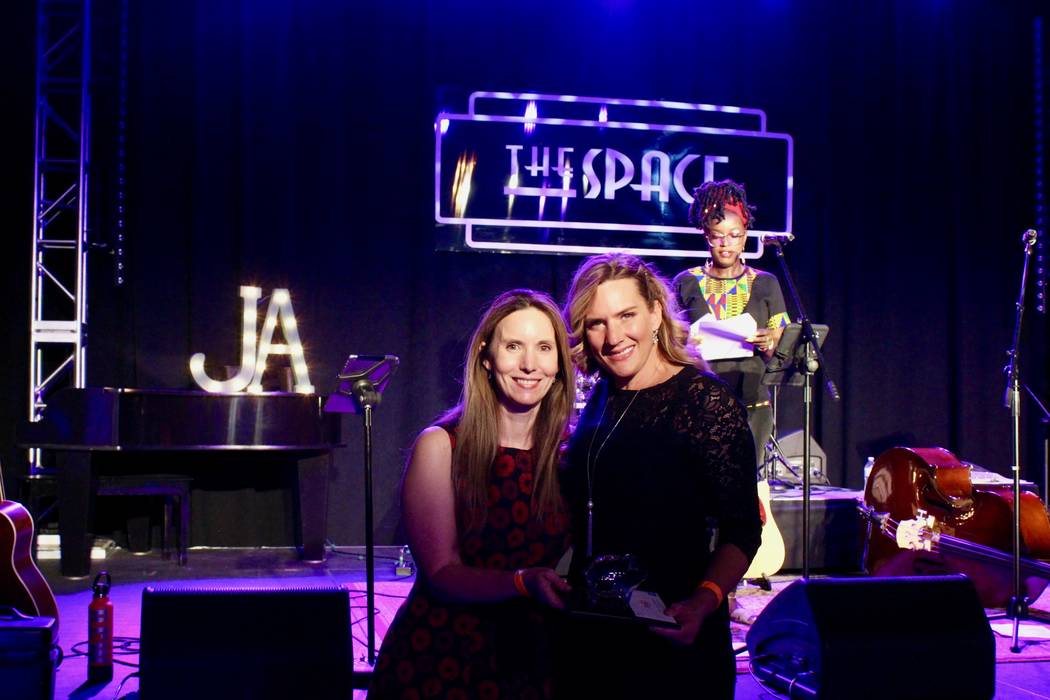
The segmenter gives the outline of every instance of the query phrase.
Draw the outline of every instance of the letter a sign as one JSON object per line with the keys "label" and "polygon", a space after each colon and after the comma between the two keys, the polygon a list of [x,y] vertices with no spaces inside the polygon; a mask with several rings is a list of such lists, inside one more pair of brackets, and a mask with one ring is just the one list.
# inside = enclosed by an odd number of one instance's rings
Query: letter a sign
{"label": "letter a sign", "polygon": [[[243,319],[241,363],[238,373],[232,378],[222,381],[214,380],[207,376],[204,366],[205,358],[204,353],[195,353],[190,360],[190,371],[193,378],[202,389],[209,392],[238,392],[246,389],[250,392],[262,392],[262,380],[269,356],[283,354],[290,356],[295,378],[294,390],[298,393],[309,394],[315,391],[309,380],[303,349],[299,336],[288,289],[275,289],[270,300],[261,332],[256,336],[257,305],[261,297],[262,288],[251,286],[242,286],[239,291],[243,301]],[[279,322],[286,343],[273,343],[272,338]]]}

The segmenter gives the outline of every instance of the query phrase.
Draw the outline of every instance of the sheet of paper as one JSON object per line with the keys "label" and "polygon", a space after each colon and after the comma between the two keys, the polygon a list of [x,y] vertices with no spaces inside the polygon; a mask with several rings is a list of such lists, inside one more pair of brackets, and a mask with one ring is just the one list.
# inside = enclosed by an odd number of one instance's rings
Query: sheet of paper
{"label": "sheet of paper", "polygon": [[691,336],[699,340],[702,357],[707,361],[748,357],[754,355],[754,345],[746,340],[754,335],[757,330],[757,323],[752,315],[745,313],[728,319],[718,320],[709,312],[691,325]]}

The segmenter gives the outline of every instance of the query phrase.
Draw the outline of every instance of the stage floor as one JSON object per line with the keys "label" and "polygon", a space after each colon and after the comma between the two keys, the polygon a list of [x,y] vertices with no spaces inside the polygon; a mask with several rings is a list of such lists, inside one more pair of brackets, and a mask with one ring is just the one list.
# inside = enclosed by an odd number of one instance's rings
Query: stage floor
{"label": "stage floor", "polygon": [[[187,566],[179,567],[155,554],[135,555],[118,549],[104,562],[93,562],[93,574],[105,567],[113,578],[114,636],[131,640],[115,658],[121,663],[114,666],[114,679],[105,685],[86,685],[86,656],[76,654],[86,637],[87,609],[90,598],[91,578],[72,580],[58,576],[58,562],[42,561],[41,566],[58,599],[61,618],[61,645],[66,656],[57,674],[55,698],[138,698],[138,680],[129,677],[136,669],[142,590],[145,586],[171,582],[208,586],[231,585],[269,585],[280,587],[336,583],[351,591],[355,670],[366,671],[365,569],[361,547],[339,549],[340,554],[332,553],[325,564],[301,563],[291,549],[191,549]],[[1004,700],[1050,698],[1050,641],[1029,643],[1019,656],[1008,652],[1009,640],[997,636],[996,699]],[[379,642],[412,584],[412,577],[398,577],[393,570],[399,547],[377,547],[376,582],[376,629]],[[771,597],[796,577],[774,576],[772,595],[751,588],[738,591],[740,606],[734,617],[744,621],[758,614]],[[753,700],[771,697],[746,671],[746,660],[739,660],[736,699]],[[748,625],[734,622],[735,645],[742,646]],[[1050,611],[1050,591],[1042,596],[1034,607]],[[354,700],[366,698],[365,691],[354,691]]]}

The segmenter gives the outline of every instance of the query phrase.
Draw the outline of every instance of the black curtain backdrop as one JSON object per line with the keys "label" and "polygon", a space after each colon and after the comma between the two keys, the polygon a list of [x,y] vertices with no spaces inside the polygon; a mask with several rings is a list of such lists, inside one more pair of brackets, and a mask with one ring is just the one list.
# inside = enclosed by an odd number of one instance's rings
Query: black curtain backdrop
{"label": "black curtain backdrop", "polygon": [[[314,386],[327,394],[347,353],[394,353],[403,361],[374,420],[378,543],[399,543],[397,484],[412,437],[457,398],[465,343],[485,302],[508,287],[529,286],[563,297],[579,257],[437,252],[433,207],[433,120],[439,110],[463,111],[472,90],[526,91],[728,104],[765,109],[770,130],[792,134],[795,147],[794,232],[787,256],[811,318],[832,326],[824,351],[844,400],[834,404],[817,387],[814,427],[833,484],[860,488],[864,457],[900,441],[948,447],[963,459],[1009,475],[1011,421],[1001,402],[1022,259],[1020,232],[1036,224],[1034,201],[1046,185],[1033,171],[1036,144],[1033,57],[1035,11],[1024,4],[930,0],[851,4],[825,0],[710,2],[615,0],[576,2],[335,2],[331,1],[130,2],[128,284],[115,289],[108,255],[92,260],[89,384],[189,388],[188,357],[204,351],[213,376],[239,360],[240,284],[290,288]],[[3,199],[13,254],[8,266],[9,371],[4,411],[9,426],[25,415],[29,215],[31,198],[33,17],[25,11],[11,34],[21,50],[9,142],[18,182]],[[220,484],[197,500],[194,543],[288,543],[288,493],[247,471],[242,485]],[[361,431],[356,418],[347,418],[332,483],[328,533],[337,544],[360,544],[363,538]],[[1047,388],[1046,319],[1028,308],[1023,375],[1043,397]],[[1024,475],[1042,482],[1042,431],[1026,401]],[[781,433],[801,427],[801,390],[782,391]],[[113,124],[115,100],[101,88],[94,118],[103,134]],[[9,428],[2,445],[5,464],[25,469]],[[103,173],[114,152],[102,137],[93,154]],[[653,260],[669,277],[690,264],[687,260]],[[95,223],[103,238],[113,225],[100,201]],[[769,253],[755,265],[779,272]]]}

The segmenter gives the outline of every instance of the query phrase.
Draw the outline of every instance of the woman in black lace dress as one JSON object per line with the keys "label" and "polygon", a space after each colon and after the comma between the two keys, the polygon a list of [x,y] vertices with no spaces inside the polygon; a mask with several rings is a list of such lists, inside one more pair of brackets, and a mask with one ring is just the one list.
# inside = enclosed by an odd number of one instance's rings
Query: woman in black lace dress
{"label": "woman in black lace dress", "polygon": [[666,282],[637,257],[614,254],[593,257],[582,263],[573,280],[565,310],[577,364],[588,372],[599,371],[601,378],[586,407],[570,443],[564,486],[570,505],[574,535],[573,582],[592,556],[631,553],[649,572],[643,588],[658,592],[681,627],[677,630],[659,630],[638,625],[581,621],[571,626],[567,641],[574,657],[558,679],[555,692],[566,697],[733,697],[735,673],[725,595],[735,588],[758,547],[761,528],[754,475],[755,454],[745,409],[721,380],[709,373],[686,345],[687,331]]}
{"label": "woman in black lace dress", "polygon": [[550,654],[545,625],[548,607],[561,607],[561,596],[569,587],[552,569],[568,547],[568,519],[557,481],[556,467],[574,399],[574,373],[561,314],[549,296],[529,290],[513,290],[498,297],[484,314],[467,350],[461,402],[417,438],[402,484],[402,507],[407,538],[418,567],[417,580],[382,643],[369,692],[370,700],[386,698],[541,698],[550,696]]}

